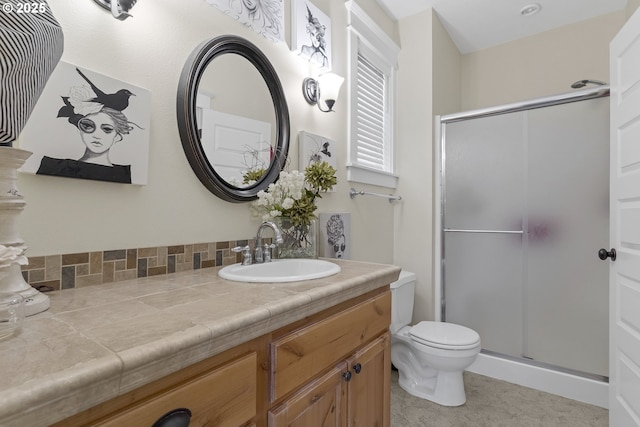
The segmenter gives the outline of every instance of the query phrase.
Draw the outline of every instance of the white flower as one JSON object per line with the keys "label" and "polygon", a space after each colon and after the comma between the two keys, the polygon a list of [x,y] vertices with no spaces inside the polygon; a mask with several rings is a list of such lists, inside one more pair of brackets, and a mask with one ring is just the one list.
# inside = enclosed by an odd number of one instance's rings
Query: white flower
{"label": "white flower", "polygon": [[74,86],[70,88],[69,95],[69,102],[74,108],[74,113],[81,115],[85,115],[99,113],[104,104],[102,104],[91,100],[97,98],[95,93],[89,86]]}
{"label": "white flower", "polygon": [[288,197],[287,198],[286,197],[282,203],[282,207],[285,209],[289,209],[292,208],[294,204],[294,200],[292,198]]}
{"label": "white flower", "polygon": [[270,184],[265,191],[259,191],[257,195],[257,200],[251,204],[251,211],[254,217],[266,220],[270,220],[276,217],[286,215],[287,211],[293,208],[296,201],[303,197],[305,189],[305,174],[299,171],[295,170],[290,172],[282,171],[277,182]]}

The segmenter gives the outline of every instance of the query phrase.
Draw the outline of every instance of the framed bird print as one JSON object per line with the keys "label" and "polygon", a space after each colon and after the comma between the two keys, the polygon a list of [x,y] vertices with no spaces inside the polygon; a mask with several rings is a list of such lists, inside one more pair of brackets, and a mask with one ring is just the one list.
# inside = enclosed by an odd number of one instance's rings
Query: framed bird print
{"label": "framed bird print", "polygon": [[147,90],[66,62],[61,61],[52,74],[19,138],[19,147],[33,153],[20,170],[24,172],[42,175],[143,185],[147,184],[151,105],[151,93]]}
{"label": "framed bird print", "polygon": [[[299,144],[299,169],[303,170],[308,166],[313,163],[325,161],[335,169],[337,169],[337,160],[336,145],[335,141],[329,139],[322,136],[313,134],[305,131],[300,131],[298,136]],[[335,189],[328,191],[332,192],[336,190]]]}

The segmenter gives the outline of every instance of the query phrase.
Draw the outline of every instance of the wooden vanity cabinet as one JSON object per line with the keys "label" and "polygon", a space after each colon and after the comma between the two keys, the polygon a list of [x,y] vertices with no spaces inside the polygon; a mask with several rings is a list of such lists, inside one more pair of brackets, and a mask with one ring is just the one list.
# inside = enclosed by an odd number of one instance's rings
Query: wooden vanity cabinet
{"label": "wooden vanity cabinet", "polygon": [[345,310],[311,324],[271,342],[271,400],[275,403],[268,416],[269,427],[311,427],[348,426],[353,427],[390,426],[390,336],[388,330],[390,319],[390,293],[387,291]]}
{"label": "wooden vanity cabinet", "polygon": [[162,416],[173,409],[187,408],[193,413],[189,427],[373,427],[390,427],[390,336],[388,330],[391,312],[391,298],[388,286],[339,304],[273,332],[245,343],[62,421],[53,427],[99,426],[104,427],[124,426],[151,427]]}

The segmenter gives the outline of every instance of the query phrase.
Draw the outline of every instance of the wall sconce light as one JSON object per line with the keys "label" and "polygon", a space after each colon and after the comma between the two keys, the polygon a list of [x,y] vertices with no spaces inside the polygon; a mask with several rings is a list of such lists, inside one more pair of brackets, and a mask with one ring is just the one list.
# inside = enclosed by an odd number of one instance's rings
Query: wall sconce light
{"label": "wall sconce light", "polygon": [[326,112],[334,111],[333,107],[338,97],[341,86],[344,81],[344,78],[338,75],[331,73],[326,73],[321,75],[317,79],[309,78],[305,78],[303,82],[303,94],[306,101],[312,105],[316,104],[321,111]]}
{"label": "wall sconce light", "polygon": [[120,20],[124,20],[132,15],[128,13],[135,4],[136,4],[137,0],[93,0],[105,9],[110,10],[114,18]]}

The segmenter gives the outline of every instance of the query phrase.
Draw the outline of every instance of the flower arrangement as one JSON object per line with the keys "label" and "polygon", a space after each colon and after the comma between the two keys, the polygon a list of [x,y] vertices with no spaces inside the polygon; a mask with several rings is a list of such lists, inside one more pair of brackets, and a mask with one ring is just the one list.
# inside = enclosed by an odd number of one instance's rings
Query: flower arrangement
{"label": "flower arrangement", "polygon": [[294,226],[307,225],[315,218],[316,200],[322,197],[319,193],[331,190],[337,183],[336,170],[326,162],[314,162],[305,169],[304,174],[296,170],[289,172],[284,171],[280,173],[278,181],[269,185],[266,191],[262,190],[257,194],[258,199],[251,204],[254,215],[266,221],[279,217],[286,217],[291,219]]}
{"label": "flower arrangement", "polygon": [[272,221],[279,222],[285,243],[280,251],[281,256],[293,256],[301,254],[286,254],[287,247],[303,249],[310,245],[307,256],[315,256],[311,252],[315,251],[315,212],[317,208],[316,201],[322,197],[321,193],[332,189],[337,183],[336,170],[326,162],[313,162],[305,169],[304,174],[296,170],[289,172],[281,172],[278,181],[269,185],[266,191],[261,191],[257,194],[258,199],[251,204],[253,215],[264,221]]}

